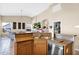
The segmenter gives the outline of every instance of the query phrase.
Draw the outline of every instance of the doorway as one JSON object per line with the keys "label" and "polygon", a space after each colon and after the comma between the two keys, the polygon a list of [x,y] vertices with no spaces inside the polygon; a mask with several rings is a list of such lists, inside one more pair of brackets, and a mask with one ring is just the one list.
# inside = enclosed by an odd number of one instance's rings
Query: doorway
{"label": "doorway", "polygon": [[11,28],[11,23],[7,22],[3,22],[2,25],[3,32],[11,32],[12,26]]}
{"label": "doorway", "polygon": [[56,38],[56,34],[60,34],[61,32],[61,22],[59,21],[55,22],[54,23],[54,38]]}

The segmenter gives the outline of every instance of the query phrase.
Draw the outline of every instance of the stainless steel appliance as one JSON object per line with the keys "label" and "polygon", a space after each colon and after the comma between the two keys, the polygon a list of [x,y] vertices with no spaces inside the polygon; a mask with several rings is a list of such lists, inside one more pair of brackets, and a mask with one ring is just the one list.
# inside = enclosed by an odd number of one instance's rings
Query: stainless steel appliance
{"label": "stainless steel appliance", "polygon": [[62,48],[65,48],[61,45],[58,45],[53,43],[50,41],[48,41],[48,55],[63,55],[64,53],[64,49]]}

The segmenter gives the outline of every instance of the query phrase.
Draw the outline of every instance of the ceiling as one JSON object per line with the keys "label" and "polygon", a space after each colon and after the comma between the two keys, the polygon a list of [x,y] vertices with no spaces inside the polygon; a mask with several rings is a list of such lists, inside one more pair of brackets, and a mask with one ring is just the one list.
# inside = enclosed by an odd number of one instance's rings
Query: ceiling
{"label": "ceiling", "polygon": [[37,15],[47,9],[51,4],[49,3],[0,3],[0,15],[5,16],[20,16],[20,15],[24,16],[28,16],[32,17]]}

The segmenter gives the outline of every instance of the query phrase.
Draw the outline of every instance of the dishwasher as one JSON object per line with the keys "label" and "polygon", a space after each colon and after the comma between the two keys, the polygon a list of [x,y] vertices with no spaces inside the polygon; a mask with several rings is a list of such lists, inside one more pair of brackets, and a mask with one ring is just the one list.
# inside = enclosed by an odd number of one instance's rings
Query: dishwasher
{"label": "dishwasher", "polygon": [[63,55],[64,53],[64,49],[62,48],[65,48],[61,45],[58,45],[53,43],[50,41],[48,41],[48,55]]}

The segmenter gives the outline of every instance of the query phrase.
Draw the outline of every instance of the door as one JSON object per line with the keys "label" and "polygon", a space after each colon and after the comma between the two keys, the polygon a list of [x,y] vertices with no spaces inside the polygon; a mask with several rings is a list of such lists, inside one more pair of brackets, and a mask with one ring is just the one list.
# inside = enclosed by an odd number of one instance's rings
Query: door
{"label": "door", "polygon": [[40,39],[36,39],[38,40],[34,40],[34,49],[33,53],[36,55],[46,55],[47,53],[48,48],[46,47],[48,47],[47,42],[47,40],[42,39],[44,40]]}

